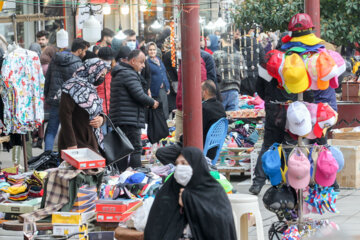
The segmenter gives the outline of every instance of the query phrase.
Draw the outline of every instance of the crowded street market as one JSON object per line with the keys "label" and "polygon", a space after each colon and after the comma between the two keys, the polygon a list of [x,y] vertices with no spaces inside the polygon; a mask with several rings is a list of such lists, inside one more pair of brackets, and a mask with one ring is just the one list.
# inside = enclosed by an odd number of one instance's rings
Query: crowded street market
{"label": "crowded street market", "polygon": [[54,239],[103,240],[240,240],[360,239],[360,71],[360,32],[356,27],[360,20],[360,2],[352,0],[37,0],[0,0],[0,240],[50,240]]}

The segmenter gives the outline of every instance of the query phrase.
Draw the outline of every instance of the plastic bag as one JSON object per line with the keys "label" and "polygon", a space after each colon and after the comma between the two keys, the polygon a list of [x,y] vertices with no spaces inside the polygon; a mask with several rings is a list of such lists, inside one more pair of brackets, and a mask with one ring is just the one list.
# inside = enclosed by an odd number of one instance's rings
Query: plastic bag
{"label": "plastic bag", "polygon": [[133,223],[134,221],[134,226],[138,231],[142,231],[143,232],[145,228],[150,211],[151,208],[154,201],[154,197],[150,197],[146,199],[145,200],[142,206],[136,211],[132,217]]}

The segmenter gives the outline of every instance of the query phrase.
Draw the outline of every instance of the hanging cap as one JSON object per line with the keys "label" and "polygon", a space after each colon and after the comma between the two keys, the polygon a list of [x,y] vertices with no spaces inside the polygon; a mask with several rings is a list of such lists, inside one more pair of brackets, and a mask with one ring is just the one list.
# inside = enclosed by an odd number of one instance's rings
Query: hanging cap
{"label": "hanging cap", "polygon": [[337,162],[329,150],[325,148],[323,148],[323,149],[320,153],[317,161],[317,165],[316,169],[315,178],[316,183],[324,187],[328,187],[332,185],[335,181],[337,172],[339,167]]}
{"label": "hanging cap", "polygon": [[283,70],[283,75],[285,82],[286,88],[292,93],[301,93],[305,91],[309,88],[310,82],[310,80],[308,74],[306,70],[304,61],[302,59],[298,54],[294,53],[289,56],[286,56],[285,59]]}
{"label": "hanging cap", "polygon": [[318,81],[318,74],[316,66],[317,60],[319,56],[319,53],[315,53],[313,54],[305,60],[305,64],[310,78],[311,78],[311,84],[310,88],[313,90],[319,90],[317,83]]}
{"label": "hanging cap", "polygon": [[292,152],[289,157],[288,164],[288,181],[290,185],[291,186],[295,189],[303,189],[309,185],[311,176],[310,175],[310,163],[308,159],[300,149],[296,148]]}
{"label": "hanging cap", "polygon": [[317,138],[321,138],[323,134],[323,132],[327,130],[327,128],[331,127],[335,125],[337,121],[337,112],[332,109],[331,106],[326,103],[320,103],[318,104],[317,115],[317,121],[315,125],[314,126],[313,131],[315,135]]}
{"label": "hanging cap", "polygon": [[63,29],[59,30],[56,34],[56,43],[58,48],[67,48],[69,44],[68,32]]}
{"label": "hanging cap", "polygon": [[291,103],[287,111],[287,118],[290,132],[299,136],[305,136],[311,132],[312,126],[311,121],[311,117],[310,113],[306,107],[304,103],[298,101],[296,102]]}
{"label": "hanging cap", "polygon": [[262,159],[262,165],[265,173],[269,178],[272,185],[275,186],[281,183],[282,179],[281,168],[281,161],[278,149],[279,144],[275,143],[263,154]]}

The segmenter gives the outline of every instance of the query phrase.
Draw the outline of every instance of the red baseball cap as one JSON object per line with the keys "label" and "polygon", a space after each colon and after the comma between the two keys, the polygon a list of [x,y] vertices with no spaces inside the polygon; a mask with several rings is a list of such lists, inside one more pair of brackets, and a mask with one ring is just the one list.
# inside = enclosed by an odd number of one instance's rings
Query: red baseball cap
{"label": "red baseball cap", "polygon": [[288,26],[288,30],[293,32],[294,31],[306,30],[314,27],[311,17],[308,14],[304,13],[299,13],[295,15],[291,18],[291,19]]}
{"label": "red baseball cap", "polygon": [[278,50],[270,50],[266,55],[266,59],[268,60],[266,66],[267,72],[274,78],[276,78],[280,87],[283,87],[283,81],[280,73],[281,73],[280,69],[283,67],[285,59],[285,53],[282,52]]}
{"label": "red baseball cap", "polygon": [[320,103],[318,104],[317,115],[317,120],[314,126],[313,132],[317,138],[321,138],[324,130],[336,124],[338,115],[337,112],[332,109],[331,106],[326,103]]}

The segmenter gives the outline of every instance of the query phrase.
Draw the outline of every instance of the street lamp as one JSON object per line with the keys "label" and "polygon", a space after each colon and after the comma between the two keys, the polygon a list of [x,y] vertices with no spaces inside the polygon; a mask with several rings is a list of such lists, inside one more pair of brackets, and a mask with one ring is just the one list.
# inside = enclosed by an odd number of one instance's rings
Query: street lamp
{"label": "street lamp", "polygon": [[101,37],[101,33],[102,27],[99,21],[95,18],[94,13],[94,12],[92,9],[90,4],[88,4],[90,15],[90,17],[84,22],[83,27],[83,39],[91,43],[98,41]]}
{"label": "street lamp", "polygon": [[130,11],[129,5],[127,4],[125,4],[121,6],[120,11],[121,9],[121,14],[126,15],[128,15]]}
{"label": "street lamp", "polygon": [[111,8],[110,4],[106,2],[103,6],[103,13],[104,15],[108,15],[111,14]]}
{"label": "street lamp", "polygon": [[117,39],[122,40],[126,39],[127,36],[124,34],[122,30],[120,30],[114,37]]}
{"label": "street lamp", "polygon": [[163,12],[163,7],[159,6],[156,8],[158,12]]}

